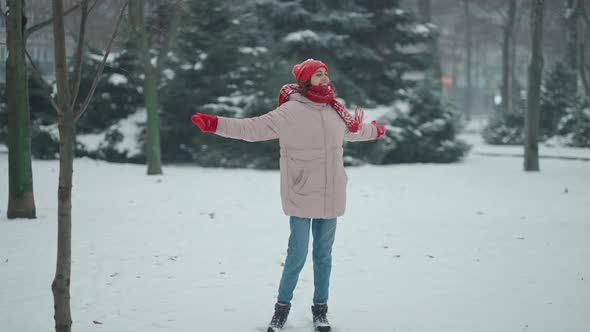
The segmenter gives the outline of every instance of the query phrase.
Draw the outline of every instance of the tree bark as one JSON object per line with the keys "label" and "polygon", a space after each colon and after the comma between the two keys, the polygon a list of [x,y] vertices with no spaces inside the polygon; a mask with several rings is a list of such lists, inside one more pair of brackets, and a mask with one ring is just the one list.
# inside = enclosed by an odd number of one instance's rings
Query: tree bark
{"label": "tree bark", "polygon": [[566,0],[566,11],[565,15],[566,35],[566,47],[565,62],[568,69],[568,77],[567,84],[569,89],[575,94],[577,90],[577,77],[579,65],[578,56],[579,55],[578,48],[579,31],[578,30],[579,7],[580,0]]}
{"label": "tree bark", "polygon": [[[439,92],[442,91],[442,67],[441,60],[440,51],[438,43],[438,36],[430,41],[428,46],[431,57],[431,62],[429,70],[429,75],[435,83],[435,87],[437,88]],[[418,0],[418,9],[422,18],[423,22],[429,23],[433,23],[432,16],[432,0]]]}
{"label": "tree bark", "polygon": [[57,90],[57,103],[59,110],[59,180],[57,195],[58,200],[57,207],[57,222],[58,226],[57,241],[57,262],[55,272],[55,276],[51,285],[55,310],[55,332],[70,332],[72,327],[72,317],[70,309],[70,288],[72,245],[72,178],[74,159],[74,143],[75,139],[74,114],[70,100],[71,99],[68,80],[68,71],[66,59],[66,42],[65,37],[63,0],[53,0],[53,32],[55,71]]}
{"label": "tree bark", "polygon": [[579,46],[578,44],[579,56],[578,58],[579,62],[579,74],[583,84],[584,90],[586,96],[590,97],[590,84],[587,71],[588,67],[585,56],[586,42],[585,37],[587,34],[588,28],[590,24],[586,11],[584,1],[581,1],[579,5],[579,13],[580,17],[579,24]]}
{"label": "tree bark", "polygon": [[89,12],[88,9],[88,0],[83,0],[80,4],[81,16],[80,29],[78,34],[78,38],[76,50],[76,61],[73,86],[71,91],[72,107],[75,107],[76,102],[78,95],[80,86],[82,67],[83,54],[84,44],[84,39],[86,28],[86,24]]}
{"label": "tree bark", "polygon": [[511,48],[513,44],[514,27],[516,10],[516,0],[509,0],[508,16],[504,28],[502,48],[502,79],[501,94],[502,96],[501,111],[506,112],[511,110],[511,103],[512,89],[510,77],[511,77],[511,69],[514,65],[511,61]]}
{"label": "tree bark", "polygon": [[466,120],[470,120],[472,112],[471,113],[472,101],[472,42],[471,19],[471,14],[469,0],[463,0],[465,21],[466,21],[465,28],[465,40],[466,62],[466,67],[465,76],[466,80],[465,93],[465,116]]}
{"label": "tree bark", "polygon": [[544,0],[533,0],[531,8],[531,47],[532,53],[529,67],[528,78],[527,107],[525,121],[524,171],[539,171],[538,139],[539,133],[539,117],[540,89],[543,67],[543,56],[542,51],[543,29],[544,5]]}
{"label": "tree bark", "polygon": [[462,65],[462,59],[459,53],[460,53],[458,45],[459,41],[460,31],[455,27],[452,39],[452,48],[451,46],[452,53],[451,66],[452,88],[456,90],[458,79],[459,81],[460,73],[459,67]]}
{"label": "tree bark", "polygon": [[[129,4],[129,13],[130,23],[135,42],[135,46],[136,51],[143,63],[144,71],[144,99],[147,112],[147,140],[146,144],[147,174],[150,175],[162,174],[161,161],[160,132],[159,105],[156,79],[157,75],[149,57],[149,45],[144,23],[144,4],[143,0],[131,0]],[[161,54],[160,56],[166,56]]]}
{"label": "tree bark", "polygon": [[9,161],[9,195],[7,213],[7,218],[36,218],[36,212],[33,188],[33,178],[31,160],[31,139],[28,82],[25,53],[24,22],[24,0],[7,0],[10,11],[6,21],[6,42],[8,50],[8,57],[6,61],[6,91],[8,115],[8,139]]}
{"label": "tree bark", "polygon": [[72,223],[71,214],[72,204],[71,199],[75,133],[73,111],[70,101],[70,93],[68,80],[65,37],[63,0],[53,0],[53,25],[55,70],[57,90],[57,102],[59,109],[59,128],[60,144],[59,148],[60,160],[58,194],[58,233],[56,273],[52,285],[54,300],[55,316],[54,314],[56,332],[70,332],[72,323],[70,304],[71,252],[71,231]]}
{"label": "tree bark", "polygon": [[581,77],[585,93],[587,97],[590,97],[590,84],[588,76],[587,67],[585,59],[585,45],[582,44],[579,50],[580,52],[580,77]]}
{"label": "tree bark", "polygon": [[[59,151],[60,159],[58,190],[58,234],[56,272],[52,284],[55,314],[54,315],[56,332],[71,332],[72,322],[70,304],[71,254],[72,232],[72,193],[75,134],[76,114],[82,114],[92,97],[96,83],[99,79],[127,5],[126,1],[115,26],[114,32],[92,88],[79,111],[75,112],[71,101],[72,97],[68,80],[68,69],[66,55],[66,50],[63,0],[53,0],[52,6],[53,18],[54,55],[57,96],[58,122],[60,141]],[[80,75],[76,75],[73,86],[79,84]],[[87,0],[83,0],[82,7],[87,8]],[[84,42],[84,36],[80,35],[79,43]],[[82,57],[81,52],[76,55]]]}
{"label": "tree bark", "polygon": [[520,23],[522,20],[522,14],[524,11],[525,6],[522,2],[520,5],[516,7],[516,15],[513,31],[513,37],[511,40],[510,81],[509,102],[508,106],[510,110],[514,110],[514,102],[518,102],[519,107],[520,107],[521,95],[518,77],[520,77],[519,69],[520,67],[517,61],[518,42],[516,37],[519,33],[520,27]]}

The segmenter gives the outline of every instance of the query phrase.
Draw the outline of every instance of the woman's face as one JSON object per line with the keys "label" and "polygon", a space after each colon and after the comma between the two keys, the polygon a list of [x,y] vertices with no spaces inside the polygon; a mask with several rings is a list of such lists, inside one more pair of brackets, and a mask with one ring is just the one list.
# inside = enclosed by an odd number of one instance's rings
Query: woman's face
{"label": "woman's face", "polygon": [[330,81],[327,70],[324,68],[319,68],[311,77],[310,83],[314,86],[323,86],[328,85]]}

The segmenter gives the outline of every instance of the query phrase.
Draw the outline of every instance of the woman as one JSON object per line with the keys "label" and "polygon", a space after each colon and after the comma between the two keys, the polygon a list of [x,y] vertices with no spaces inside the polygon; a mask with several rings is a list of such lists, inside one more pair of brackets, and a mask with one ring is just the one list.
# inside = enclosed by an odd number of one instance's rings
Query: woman
{"label": "woman", "polygon": [[347,177],[343,163],[343,141],[362,141],[377,139],[385,133],[384,125],[362,123],[363,111],[356,110],[352,117],[343,105],[334,99],[334,88],[329,79],[327,66],[320,61],[309,59],[294,66],[292,71],[297,83],[285,85],[280,91],[278,108],[262,116],[244,119],[225,118],[198,113],[192,116],[192,122],[204,132],[210,132],[225,137],[245,140],[250,142],[274,139],[279,139],[280,149],[280,175],[282,206],[286,215],[290,217],[290,233],[287,256],[280,283],[275,311],[268,328],[269,332],[278,331],[284,326],[290,310],[292,297],[300,272],[304,265],[308,249],[310,226],[313,234],[313,248],[314,292],[312,311],[316,331],[331,331],[326,315],[332,258],[331,253],[335,235],[337,217],[342,216],[345,210]]}

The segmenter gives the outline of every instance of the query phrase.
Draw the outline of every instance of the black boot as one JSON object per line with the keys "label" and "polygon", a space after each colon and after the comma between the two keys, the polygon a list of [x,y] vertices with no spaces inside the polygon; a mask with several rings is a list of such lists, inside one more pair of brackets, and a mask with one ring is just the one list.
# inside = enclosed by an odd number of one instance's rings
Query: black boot
{"label": "black boot", "polygon": [[275,311],[268,328],[266,332],[276,332],[281,331],[283,327],[286,322],[288,315],[290,311],[291,304],[282,305],[276,302],[275,307]]}
{"label": "black boot", "polygon": [[332,331],[328,320],[326,316],[327,314],[328,308],[327,304],[316,304],[311,307],[313,316],[313,321],[315,328],[315,332],[327,332]]}

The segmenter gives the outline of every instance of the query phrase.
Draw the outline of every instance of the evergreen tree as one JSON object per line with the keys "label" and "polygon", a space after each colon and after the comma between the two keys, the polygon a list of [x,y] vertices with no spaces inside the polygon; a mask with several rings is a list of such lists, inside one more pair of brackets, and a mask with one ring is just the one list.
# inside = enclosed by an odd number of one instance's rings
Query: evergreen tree
{"label": "evergreen tree", "polygon": [[590,98],[586,97],[581,97],[576,102],[574,106],[566,109],[557,126],[556,131],[558,136],[562,142],[569,146],[578,147],[590,147]]}
{"label": "evergreen tree", "polygon": [[[59,148],[59,141],[57,133],[57,113],[48,99],[48,96],[51,92],[50,87],[42,85],[38,80],[33,77],[32,70],[29,70],[29,101],[31,112],[31,152],[34,158],[43,159],[57,159]],[[55,131],[50,129],[55,127]]]}
{"label": "evergreen tree", "polygon": [[541,96],[540,111],[540,126],[542,138],[546,138],[555,134],[560,120],[566,113],[566,110],[574,106],[576,102],[576,91],[571,89],[570,85],[571,71],[563,62],[557,62],[553,69],[549,72],[545,81],[543,92]]}
{"label": "evergreen tree", "polygon": [[487,125],[484,128],[482,132],[482,137],[486,143],[496,145],[523,145],[524,115],[524,108],[515,108],[511,111],[494,113],[490,118]]}
{"label": "evergreen tree", "polygon": [[[569,88],[569,68],[559,61],[546,76],[543,86],[540,104],[540,139],[544,141],[557,134],[562,135],[567,135],[568,130],[573,130],[573,126],[569,125],[570,121],[574,116],[568,111],[576,107],[576,93]],[[519,145],[523,144],[524,118],[524,111],[526,107],[521,100],[515,100],[513,109],[512,111],[496,113],[491,116],[489,121],[482,133],[485,142],[489,144],[502,145]]]}
{"label": "evergreen tree", "polygon": [[405,72],[424,68],[426,58],[420,53],[410,54],[404,53],[405,47],[422,43],[432,38],[433,32],[427,26],[417,24],[418,20],[414,14],[400,9],[399,1],[360,1],[264,0],[259,3],[260,17],[268,17],[267,21],[272,32],[274,45],[280,49],[282,57],[292,64],[303,61],[307,58],[315,58],[323,61],[330,67],[330,74],[342,98],[349,102],[367,106],[390,103],[406,93],[406,89],[411,86],[411,82],[402,80]]}
{"label": "evergreen tree", "polygon": [[[120,53],[114,54],[108,65],[104,68],[103,77],[98,83],[95,94],[85,113],[79,120],[77,127],[80,135],[92,133],[96,134],[104,132],[111,126],[124,118],[137,111],[142,102],[139,78],[133,74],[137,62],[133,55],[123,49]],[[44,159],[56,159],[59,148],[59,143],[57,133],[57,114],[47,99],[47,91],[43,91],[46,87],[41,86],[38,81],[30,78],[30,102],[32,113],[32,153],[35,158]],[[102,59],[102,55],[89,52],[83,56],[82,71],[79,96],[87,95],[96,74],[96,68]],[[76,145],[76,156],[83,156],[100,157],[96,151],[90,151],[80,143]],[[105,150],[117,143],[116,140],[104,145]],[[85,101],[78,99],[78,106]],[[74,67],[68,69],[73,73]],[[111,137],[118,136],[112,133]]]}
{"label": "evergreen tree", "polygon": [[375,164],[410,163],[420,162],[439,163],[446,163],[459,161],[469,150],[471,146],[455,137],[461,130],[458,115],[451,105],[444,103],[432,80],[427,80],[408,95],[407,101],[399,103],[392,111],[376,121],[388,123],[388,129],[385,136],[381,138],[376,142],[367,142],[347,144],[347,149],[352,157],[353,164],[358,164],[362,160]]}
{"label": "evergreen tree", "polygon": [[[103,131],[113,124],[135,112],[142,103],[142,99],[139,79],[135,74],[138,62],[135,56],[124,47],[119,53],[113,54],[108,64],[104,69],[102,78],[98,83],[96,93],[86,111],[77,124],[78,133],[95,133]],[[79,96],[86,96],[96,75],[96,69],[102,59],[102,55],[87,53],[83,57],[82,75]],[[81,105],[84,101],[79,98],[77,102]]]}
{"label": "evergreen tree", "polygon": [[388,104],[403,97],[414,85],[412,81],[404,80],[404,73],[422,71],[428,68],[428,62],[433,60],[425,51],[409,50],[412,46],[423,45],[435,37],[436,33],[433,26],[421,24],[418,16],[413,12],[400,9],[400,0],[391,1],[373,0],[356,0],[370,15],[370,21],[374,27],[369,31],[360,31],[363,35],[355,35],[363,49],[374,50],[368,53],[369,56],[357,59],[345,66],[352,68],[352,78],[359,86],[368,91],[367,93],[370,98],[381,104]]}
{"label": "evergreen tree", "polygon": [[33,69],[29,67],[29,102],[31,110],[32,127],[44,126],[57,123],[57,113],[48,99],[48,95],[51,95],[50,87],[42,85],[38,80],[33,77]]}
{"label": "evergreen tree", "polygon": [[207,0],[187,3],[178,35],[177,48],[173,51],[174,55],[169,62],[170,71],[174,73],[174,78],[163,87],[162,103],[164,110],[162,117],[162,146],[164,160],[196,160],[199,164],[207,166],[243,167],[277,167],[268,165],[276,156],[269,157],[268,149],[277,143],[255,144],[221,138],[214,135],[200,133],[190,122],[190,116],[196,112],[240,118],[259,115],[272,110],[270,98],[261,88],[265,75],[270,72],[263,59],[267,58],[268,48],[256,46],[258,41],[251,27],[254,19],[242,13],[231,12],[223,0]]}

